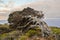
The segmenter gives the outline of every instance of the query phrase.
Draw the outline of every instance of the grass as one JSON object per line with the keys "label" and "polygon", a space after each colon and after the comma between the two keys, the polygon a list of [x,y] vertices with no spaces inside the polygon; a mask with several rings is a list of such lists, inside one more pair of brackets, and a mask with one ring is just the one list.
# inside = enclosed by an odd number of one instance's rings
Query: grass
{"label": "grass", "polygon": [[[19,37],[20,36],[20,31],[17,30],[13,30],[14,31],[8,32],[8,33],[3,33],[3,34],[0,34],[0,40],[5,38],[7,37],[7,38],[10,37],[11,38],[12,36],[15,36],[13,38],[19,39],[18,40],[25,40],[28,39],[30,37],[35,35],[41,35],[41,32],[39,32],[40,29],[39,28],[35,28],[35,30],[32,29],[31,30],[28,30],[28,32],[27,32],[23,35],[21,37]],[[60,34],[60,28],[57,27],[53,27],[53,26],[50,27],[52,31],[55,34]],[[2,27],[2,28],[6,28],[9,29],[9,25],[6,24],[0,24],[0,29]],[[19,38],[17,38],[18,36]],[[5,31],[3,30],[3,31]],[[23,33],[22,33],[23,34]],[[11,37],[10,37],[11,36]]]}
{"label": "grass", "polygon": [[60,28],[56,27],[51,27],[52,32],[56,34],[60,34]]}

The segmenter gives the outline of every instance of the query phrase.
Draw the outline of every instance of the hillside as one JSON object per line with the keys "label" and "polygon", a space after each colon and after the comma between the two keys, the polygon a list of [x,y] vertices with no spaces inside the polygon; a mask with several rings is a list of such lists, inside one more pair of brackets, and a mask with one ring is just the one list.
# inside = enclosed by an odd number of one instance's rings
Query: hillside
{"label": "hillside", "polygon": [[[21,31],[18,30],[12,30],[9,28],[9,25],[6,24],[0,24],[0,40],[14,40],[15,39],[15,40],[32,40],[33,39],[33,40],[38,40],[39,39],[39,40],[52,40],[53,39],[54,40],[54,37],[51,36],[46,39],[47,38],[41,37],[41,30],[38,28],[31,29],[26,32],[26,33],[21,33]],[[60,38],[60,28],[51,26],[50,28],[51,28],[52,32],[57,35],[59,35]],[[8,33],[7,31],[9,31]],[[1,34],[1,33],[3,33]],[[7,29],[8,29],[8,30]],[[10,31],[9,30],[10,30]]]}
{"label": "hillside", "polygon": [[60,40],[60,30],[59,32],[60,28],[54,27],[49,27],[45,21],[41,19],[44,19],[44,16],[43,11],[38,11],[33,9],[29,7],[28,7],[26,8],[25,8],[21,11],[15,11],[9,14],[8,21],[9,24],[0,24],[0,40]]}

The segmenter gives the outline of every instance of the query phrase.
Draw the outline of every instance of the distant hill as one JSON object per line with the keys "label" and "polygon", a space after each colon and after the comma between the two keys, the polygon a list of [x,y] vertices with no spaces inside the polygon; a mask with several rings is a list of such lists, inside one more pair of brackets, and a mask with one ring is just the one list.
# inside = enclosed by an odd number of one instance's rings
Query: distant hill
{"label": "distant hill", "polygon": [[0,24],[8,23],[8,21],[6,20],[0,20]]}
{"label": "distant hill", "polygon": [[48,25],[51,26],[55,26],[60,27],[60,19],[56,19],[58,18],[54,19],[47,19],[45,20]]}

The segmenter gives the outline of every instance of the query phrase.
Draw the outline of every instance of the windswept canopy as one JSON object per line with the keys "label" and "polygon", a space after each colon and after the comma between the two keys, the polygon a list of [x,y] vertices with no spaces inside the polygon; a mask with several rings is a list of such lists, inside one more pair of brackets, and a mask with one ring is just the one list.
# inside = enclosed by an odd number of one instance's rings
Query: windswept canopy
{"label": "windswept canopy", "polygon": [[44,15],[41,10],[40,12],[29,7],[28,7],[26,8],[25,8],[21,11],[17,11],[13,12],[9,15],[8,22],[10,23],[10,27],[11,25],[14,29],[15,28],[21,25],[25,25],[27,20],[27,18],[25,19],[22,18],[29,16],[40,18],[43,18]]}

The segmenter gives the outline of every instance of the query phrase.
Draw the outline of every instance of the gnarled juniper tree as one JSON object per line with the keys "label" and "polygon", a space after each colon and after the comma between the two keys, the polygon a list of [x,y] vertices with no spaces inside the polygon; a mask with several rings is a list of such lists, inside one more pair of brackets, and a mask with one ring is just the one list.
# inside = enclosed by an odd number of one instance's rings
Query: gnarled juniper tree
{"label": "gnarled juniper tree", "polygon": [[[43,34],[45,30],[48,30],[46,27],[48,27],[46,23],[45,22],[40,20],[40,19],[44,17],[44,13],[43,15],[42,11],[38,11],[28,7],[26,9],[25,7],[22,11],[18,11],[12,12],[9,16],[8,21],[10,25],[10,28],[14,29],[18,29],[23,30],[23,31],[28,29],[32,27],[33,29],[37,24],[40,28],[40,25],[43,32]],[[47,31],[45,32],[49,33]],[[45,25],[44,26],[44,24],[45,24]]]}
{"label": "gnarled juniper tree", "polygon": [[[37,18],[41,18],[45,15],[44,14],[42,14],[42,10],[40,14],[39,11],[37,11],[31,8],[27,7],[28,8],[25,8],[21,11],[17,11],[10,13],[8,20],[8,21],[10,25],[12,29],[13,27],[13,29],[18,27],[19,26],[23,26],[26,25],[27,22],[29,22],[29,17],[28,16],[36,17],[37,15]],[[23,28],[24,27],[22,27],[22,28]]]}

